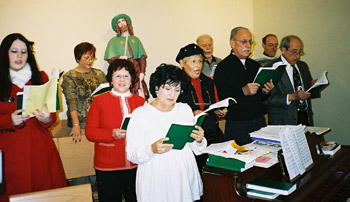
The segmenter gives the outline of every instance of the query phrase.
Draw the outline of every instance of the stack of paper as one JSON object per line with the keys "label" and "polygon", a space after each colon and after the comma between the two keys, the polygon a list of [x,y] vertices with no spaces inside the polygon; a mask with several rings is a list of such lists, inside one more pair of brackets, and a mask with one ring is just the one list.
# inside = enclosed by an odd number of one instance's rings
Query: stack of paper
{"label": "stack of paper", "polygon": [[263,151],[265,151],[262,155],[256,158],[255,161],[254,166],[259,167],[268,168],[277,163],[278,163],[278,151],[282,148],[281,145],[281,144],[269,142],[267,141],[254,140],[253,142],[246,145],[245,146],[250,149],[257,149]]}
{"label": "stack of paper", "polygon": [[324,141],[320,143],[321,148],[323,153],[327,155],[333,155],[338,151],[340,150],[341,146],[342,145],[335,143],[337,142],[331,141]]}
{"label": "stack of paper", "polygon": [[252,149],[248,148],[243,151],[239,151],[231,146],[232,140],[221,143],[212,144],[205,149],[204,149],[203,153],[209,153],[209,160],[207,163],[207,165],[241,172],[250,168],[254,165],[256,158],[262,155],[265,151],[260,150],[256,149]]}
{"label": "stack of paper", "polygon": [[287,127],[288,126],[280,126],[271,125],[264,127],[257,131],[250,133],[250,138],[251,136],[252,140],[256,140],[267,141],[275,143],[280,143],[280,134],[283,129]]}

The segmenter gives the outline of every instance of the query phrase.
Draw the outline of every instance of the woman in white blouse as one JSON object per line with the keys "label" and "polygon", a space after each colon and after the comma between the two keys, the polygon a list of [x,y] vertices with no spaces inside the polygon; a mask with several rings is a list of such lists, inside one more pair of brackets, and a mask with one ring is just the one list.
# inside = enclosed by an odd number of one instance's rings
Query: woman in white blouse
{"label": "woman in white blouse", "polygon": [[155,100],[152,102],[135,110],[132,115],[127,132],[127,158],[132,162],[138,164],[136,183],[136,188],[137,200],[140,202],[185,202],[198,200],[203,193],[202,181],[198,171],[195,158],[193,154],[199,155],[207,145],[203,129],[199,126],[195,126],[197,130],[193,130],[190,136],[196,140],[192,142],[187,142],[182,150],[172,149],[173,145],[162,143],[169,139],[165,137],[169,128],[172,123],[191,123],[194,117],[191,108],[186,104],[180,103],[176,103],[177,98],[188,83],[188,78],[180,68],[172,65],[161,64],[151,76],[150,81],[150,91]]}

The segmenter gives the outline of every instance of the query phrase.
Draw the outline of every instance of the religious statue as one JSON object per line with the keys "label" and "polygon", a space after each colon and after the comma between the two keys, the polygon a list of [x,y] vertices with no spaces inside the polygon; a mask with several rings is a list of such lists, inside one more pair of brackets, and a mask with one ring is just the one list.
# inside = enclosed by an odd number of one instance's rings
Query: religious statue
{"label": "religious statue", "polygon": [[149,96],[149,92],[146,84],[144,80],[146,64],[147,55],[143,46],[139,38],[135,36],[133,31],[132,22],[129,16],[125,14],[119,14],[114,17],[111,22],[112,28],[118,35],[109,40],[108,44],[105,51],[104,59],[109,63],[116,59],[125,59],[131,61],[134,65],[135,70],[136,74],[136,78],[135,83],[131,90],[132,92],[141,96],[148,100]]}

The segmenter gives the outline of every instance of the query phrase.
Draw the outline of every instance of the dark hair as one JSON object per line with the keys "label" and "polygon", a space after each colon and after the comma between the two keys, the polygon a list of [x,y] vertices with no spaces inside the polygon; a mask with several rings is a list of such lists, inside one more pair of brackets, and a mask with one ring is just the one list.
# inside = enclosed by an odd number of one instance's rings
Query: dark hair
{"label": "dark hair", "polygon": [[176,66],[175,65],[167,64],[162,63],[159,67],[157,67],[155,72],[151,74],[150,78],[149,89],[150,92],[154,98],[158,97],[156,92],[159,88],[160,87],[166,84],[173,85],[181,84],[181,88],[182,90],[186,90],[187,85],[188,87],[189,80],[188,76],[186,74],[183,70]]}
{"label": "dark hair", "polygon": [[303,48],[303,43],[301,39],[297,36],[293,35],[289,35],[284,37],[283,37],[282,41],[281,39],[280,49],[284,47],[284,49],[285,47],[287,51],[288,50],[290,46],[290,40],[293,39],[299,40]]}
{"label": "dark hair", "polygon": [[134,83],[136,79],[136,73],[134,68],[133,63],[127,60],[121,59],[115,59],[109,66],[107,71],[106,80],[109,82],[111,87],[112,87],[111,83],[112,81],[112,77],[113,73],[124,68],[125,68],[126,71],[128,71],[131,77],[131,83],[130,90],[134,85]]}
{"label": "dark hair", "polygon": [[82,55],[86,54],[87,53],[91,53],[95,59],[96,51],[96,49],[93,44],[86,42],[81,42],[83,43],[79,43],[76,47],[75,45],[74,52],[74,54],[76,62],[77,62],[81,59]]}
{"label": "dark hair", "polygon": [[0,101],[5,101],[10,97],[11,91],[11,85],[12,85],[10,77],[10,70],[9,72],[10,67],[9,56],[8,52],[14,41],[18,39],[25,43],[25,44],[27,48],[28,56],[27,63],[30,65],[32,74],[31,81],[32,85],[38,85],[43,84],[43,81],[34,55],[34,51],[33,48],[34,42],[30,41],[23,36],[22,34],[18,33],[12,33],[5,37],[1,43],[0,48]]}
{"label": "dark hair", "polygon": [[262,39],[263,44],[267,44],[266,43],[267,38],[271,36],[276,38],[277,40],[277,36],[273,34],[267,34],[266,36],[262,38]]}

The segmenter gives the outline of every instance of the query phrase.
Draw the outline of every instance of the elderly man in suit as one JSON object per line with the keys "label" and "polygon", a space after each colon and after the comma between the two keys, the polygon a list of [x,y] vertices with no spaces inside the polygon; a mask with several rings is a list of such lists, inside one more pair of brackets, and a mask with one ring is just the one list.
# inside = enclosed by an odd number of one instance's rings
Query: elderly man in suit
{"label": "elderly man in suit", "polygon": [[265,102],[268,114],[268,123],[272,125],[295,125],[300,124],[312,126],[313,125],[312,112],[310,98],[311,94],[307,91],[314,82],[307,64],[299,59],[303,54],[303,42],[299,37],[292,35],[283,38],[280,44],[280,48],[282,55],[274,61],[265,66],[269,67],[283,64],[287,65],[286,70],[279,82],[271,92],[271,96]]}

